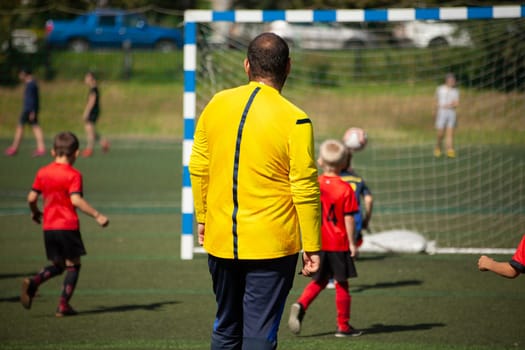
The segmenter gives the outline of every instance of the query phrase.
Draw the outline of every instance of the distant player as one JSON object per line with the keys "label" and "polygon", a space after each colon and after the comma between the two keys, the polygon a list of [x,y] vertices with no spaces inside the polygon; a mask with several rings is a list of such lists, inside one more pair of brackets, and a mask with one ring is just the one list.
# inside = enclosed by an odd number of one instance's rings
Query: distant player
{"label": "distant player", "polygon": [[524,235],[515,253],[512,258],[509,262],[498,262],[489,257],[484,255],[479,258],[478,263],[478,267],[480,271],[491,271],[501,276],[509,278],[515,278],[521,274],[525,273],[525,235]]}
{"label": "distant player", "polygon": [[19,78],[25,85],[23,103],[23,108],[18,123],[13,141],[10,147],[5,150],[4,154],[8,156],[13,156],[17,153],[24,134],[24,126],[27,124],[31,125],[36,142],[37,149],[32,153],[33,157],[45,156],[45,148],[43,131],[38,122],[39,104],[39,90],[37,81],[34,79],[31,68],[22,68],[19,73]]}
{"label": "distant player", "polygon": [[456,81],[455,77],[452,73],[448,73],[445,78],[445,84],[440,85],[436,90],[435,103],[435,126],[437,130],[437,140],[434,152],[434,157],[440,157],[442,153],[442,145],[443,137],[446,136],[446,141],[445,139],[447,157],[455,159],[456,155],[454,148],[454,133],[456,125],[456,109],[459,104],[459,92],[456,86]]}
{"label": "distant player", "polygon": [[337,326],[336,337],[359,336],[362,332],[353,328],[349,323],[350,318],[351,298],[347,279],[357,275],[353,259],[357,251],[354,239],[354,214],[358,211],[358,207],[354,192],[349,184],[341,180],[340,173],[346,165],[347,156],[345,147],[341,142],[334,140],[326,140],[320,147],[320,158],[319,163],[324,172],[319,178],[321,194],[322,214],[322,239],[321,262],[319,271],[313,275],[312,280],[305,288],[301,296],[291,307],[288,324],[291,331],[297,335],[301,329],[301,323],[307,309],[314,300],[327,285],[330,278],[335,279],[337,319]]}
{"label": "distant player", "polygon": [[360,210],[354,214],[355,226],[355,238],[356,246],[360,247],[363,242],[362,230],[368,229],[370,221],[372,217],[373,205],[373,196],[363,177],[359,176],[352,168],[352,155],[351,151],[347,149],[348,159],[345,167],[340,176],[346,182],[350,184],[355,193],[355,196]]}
{"label": "distant player", "polygon": [[86,147],[82,153],[82,157],[90,157],[93,153],[94,146],[97,139],[100,139],[100,144],[104,153],[109,152],[109,142],[104,138],[100,138],[100,135],[96,131],[96,123],[100,114],[100,94],[95,74],[92,72],[87,72],[84,81],[89,87],[88,99],[84,110],[83,117],[87,139],[87,143]]}
{"label": "distant player", "polygon": [[[76,136],[70,132],[61,132],[55,138],[52,154],[55,159],[52,163],[39,169],[36,176],[27,200],[32,214],[33,221],[40,224],[43,218],[44,239],[47,258],[53,263],[34,276],[23,280],[20,300],[25,309],[30,309],[33,298],[40,284],[66,271],[62,292],[56,312],[56,317],[70,316],[77,314],[69,303],[75,289],[81,265],[80,257],[86,254],[79,229],[79,221],[76,209],[79,209],[96,220],[103,227],[107,226],[109,222],[108,218],[97,211],[83,198],[82,174],[72,166],[78,155],[79,142]],[[44,214],[38,209],[38,198],[41,193],[44,200]]]}

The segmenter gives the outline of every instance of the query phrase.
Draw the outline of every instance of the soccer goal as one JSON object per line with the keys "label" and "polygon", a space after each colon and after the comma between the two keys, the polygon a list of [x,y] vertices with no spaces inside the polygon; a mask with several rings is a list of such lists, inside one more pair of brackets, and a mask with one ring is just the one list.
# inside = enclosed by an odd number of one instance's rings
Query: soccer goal
{"label": "soccer goal", "polygon": [[[436,243],[439,252],[494,250],[507,253],[515,247],[525,230],[525,36],[525,6],[474,7],[352,10],[248,10],[224,11],[190,10],[185,13],[184,78],[183,116],[184,122],[181,259],[191,259],[198,249],[194,235],[193,204],[188,166],[196,120],[202,109],[215,92],[247,82],[242,66],[248,42],[258,33],[271,30],[285,37],[291,45],[292,72],[283,91],[284,95],[306,111],[313,121],[317,143],[328,138],[341,138],[347,128],[357,126],[367,130],[369,142],[366,148],[354,155],[353,166],[366,180],[373,193],[375,206],[371,227],[372,233],[399,229],[417,232]],[[457,158],[435,158],[432,153],[435,140],[433,105],[435,90],[449,71],[456,75],[460,96],[456,137]],[[217,29],[216,23],[228,24],[227,31]]]}

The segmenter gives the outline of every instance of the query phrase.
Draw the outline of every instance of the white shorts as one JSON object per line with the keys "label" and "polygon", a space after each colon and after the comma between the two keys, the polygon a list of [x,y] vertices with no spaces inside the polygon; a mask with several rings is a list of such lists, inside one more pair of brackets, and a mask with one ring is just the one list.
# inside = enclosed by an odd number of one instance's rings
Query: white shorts
{"label": "white shorts", "polygon": [[436,129],[453,128],[456,126],[456,111],[453,109],[444,109],[442,108],[438,110],[438,111],[435,124]]}

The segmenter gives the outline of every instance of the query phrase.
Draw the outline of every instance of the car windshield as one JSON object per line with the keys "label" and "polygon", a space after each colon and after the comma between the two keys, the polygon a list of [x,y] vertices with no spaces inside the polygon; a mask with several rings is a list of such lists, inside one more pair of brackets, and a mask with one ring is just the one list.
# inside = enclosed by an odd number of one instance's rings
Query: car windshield
{"label": "car windshield", "polygon": [[141,16],[136,14],[132,14],[124,16],[123,21],[124,26],[129,27],[133,27],[140,28],[144,27],[145,23],[145,19]]}

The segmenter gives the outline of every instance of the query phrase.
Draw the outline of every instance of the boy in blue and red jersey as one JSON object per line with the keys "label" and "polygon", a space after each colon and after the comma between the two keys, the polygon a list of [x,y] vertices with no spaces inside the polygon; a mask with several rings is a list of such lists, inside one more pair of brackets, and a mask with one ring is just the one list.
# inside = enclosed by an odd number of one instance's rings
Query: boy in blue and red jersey
{"label": "boy in blue and red jersey", "polygon": [[[30,309],[33,298],[40,284],[66,271],[63,288],[56,313],[56,317],[70,316],[76,314],[75,310],[70,306],[69,301],[73,294],[78,279],[80,268],[80,257],[86,254],[79,230],[79,221],[76,208],[93,217],[102,227],[106,227],[109,222],[108,218],[97,211],[83,198],[82,175],[73,165],[79,153],[79,142],[76,136],[70,132],[61,132],[55,138],[52,154],[55,159],[52,163],[39,169],[36,176],[27,200],[32,214],[32,220],[40,225],[43,215],[43,225],[46,254],[52,264],[42,269],[42,271],[30,278],[24,278],[20,300],[25,309]],[[41,193],[43,197],[44,207],[44,214],[38,209],[38,198]]]}
{"label": "boy in blue and red jersey", "polygon": [[307,309],[312,302],[327,285],[331,278],[335,279],[337,318],[337,326],[336,337],[358,336],[363,333],[349,325],[351,304],[351,297],[349,291],[348,278],[357,277],[356,271],[353,259],[357,251],[354,239],[354,214],[359,210],[354,192],[349,184],[341,179],[340,172],[344,169],[347,156],[345,147],[341,142],[334,140],[327,140],[321,144],[319,163],[323,170],[323,174],[319,178],[322,212],[322,241],[320,270],[312,276],[312,280],[306,287],[296,303],[292,304],[288,324],[291,331],[296,334],[300,333],[302,320]]}
{"label": "boy in blue and red jersey", "polygon": [[344,182],[349,183],[354,191],[359,208],[359,210],[354,214],[355,226],[355,241],[358,248],[362,245],[363,241],[362,230],[369,228],[369,224],[372,216],[373,204],[373,196],[363,177],[357,174],[352,167],[352,153],[350,149],[347,149],[347,162],[344,169],[340,175]]}

